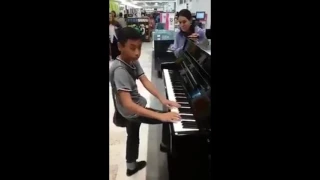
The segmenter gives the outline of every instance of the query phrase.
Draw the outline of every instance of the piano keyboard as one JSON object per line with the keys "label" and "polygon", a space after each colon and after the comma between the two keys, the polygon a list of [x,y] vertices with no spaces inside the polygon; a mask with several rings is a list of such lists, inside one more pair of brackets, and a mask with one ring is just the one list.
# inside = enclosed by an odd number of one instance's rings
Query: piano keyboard
{"label": "piano keyboard", "polygon": [[168,69],[164,69],[163,71],[165,83],[167,94],[169,100],[172,101],[179,103],[182,106],[179,108],[171,108],[170,112],[175,112],[179,114],[181,117],[181,121],[174,123],[173,124],[174,131],[176,134],[186,132],[195,132],[199,130],[197,127],[196,121],[193,116],[189,103],[183,88],[180,82],[179,81],[175,81],[173,77],[171,75],[173,74]]}

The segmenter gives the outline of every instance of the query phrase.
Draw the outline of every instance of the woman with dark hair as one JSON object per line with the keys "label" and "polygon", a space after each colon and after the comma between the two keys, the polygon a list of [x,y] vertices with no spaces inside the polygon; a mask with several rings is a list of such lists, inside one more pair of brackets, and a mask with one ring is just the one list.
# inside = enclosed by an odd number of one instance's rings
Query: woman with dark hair
{"label": "woman with dark hair", "polygon": [[192,20],[192,15],[190,11],[186,9],[182,9],[178,14],[178,19],[180,30],[177,34],[175,39],[173,49],[174,49],[174,53],[176,57],[179,57],[181,53],[185,42],[187,38],[194,40],[196,43],[200,43],[206,39],[205,34],[205,30],[202,29],[194,24]]}
{"label": "woman with dark hair", "polygon": [[115,19],[115,17],[112,12],[111,14],[110,12],[109,17],[109,42],[111,54],[111,58],[112,60],[116,59],[116,57],[120,55],[120,52],[117,45],[118,41],[117,32],[116,34],[117,29],[121,28],[121,25]]}

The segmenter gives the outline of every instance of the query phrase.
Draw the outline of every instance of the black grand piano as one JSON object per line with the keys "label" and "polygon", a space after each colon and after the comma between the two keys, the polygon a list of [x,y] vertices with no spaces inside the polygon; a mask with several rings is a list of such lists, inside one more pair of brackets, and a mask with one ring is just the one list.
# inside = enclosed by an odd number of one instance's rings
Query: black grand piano
{"label": "black grand piano", "polygon": [[161,63],[162,74],[165,86],[166,95],[169,100],[175,101],[182,105],[182,107],[168,110],[178,112],[182,119],[180,122],[163,125],[163,133],[167,133],[168,155],[168,168],[170,180],[207,180],[211,179],[211,123],[211,50],[210,46],[202,45],[196,45],[192,40],[187,40],[184,46],[184,54],[174,62],[170,63]]}

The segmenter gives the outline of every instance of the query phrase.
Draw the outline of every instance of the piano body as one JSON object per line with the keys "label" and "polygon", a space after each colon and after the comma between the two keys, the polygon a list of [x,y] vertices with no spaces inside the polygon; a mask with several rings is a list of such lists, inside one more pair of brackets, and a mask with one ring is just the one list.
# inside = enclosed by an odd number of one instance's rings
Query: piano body
{"label": "piano body", "polygon": [[204,180],[210,179],[210,174],[211,152],[210,148],[211,136],[211,85],[210,83],[211,77],[210,73],[211,69],[211,54],[208,47],[196,45],[191,40],[187,40],[185,44],[184,51],[181,58],[172,63],[162,63],[161,66],[165,87],[166,95],[169,100],[175,101],[181,104],[182,108],[167,109],[170,111],[178,112],[182,118],[180,122],[163,125],[163,133],[168,133],[167,137],[168,137],[167,143],[169,148],[168,157],[169,180],[176,180],[182,179],[187,180],[195,180],[199,179]]}

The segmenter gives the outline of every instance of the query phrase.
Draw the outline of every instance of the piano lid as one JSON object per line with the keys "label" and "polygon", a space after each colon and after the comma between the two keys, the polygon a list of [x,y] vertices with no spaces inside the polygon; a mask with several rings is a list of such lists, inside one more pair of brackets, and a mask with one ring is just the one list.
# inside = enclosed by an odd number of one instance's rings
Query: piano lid
{"label": "piano lid", "polygon": [[[191,58],[194,63],[199,66],[200,66],[200,68],[208,74],[211,74],[211,47],[209,42],[207,41],[204,42],[200,44],[197,44],[193,41],[189,39],[187,39],[184,45],[184,50],[183,48],[184,54],[185,56]],[[189,64],[188,62],[187,65]]]}
{"label": "piano lid", "polygon": [[205,91],[207,91],[211,86],[211,57],[198,46],[194,43],[193,42],[188,40],[185,44],[185,49],[184,49],[181,57],[181,61],[177,63],[180,75],[185,85],[189,95],[192,97],[195,97],[195,94],[191,92],[196,88],[199,88]]}
{"label": "piano lid", "polygon": [[200,43],[196,43],[192,40],[191,39],[187,39],[185,42],[184,47],[183,45],[183,50],[188,52],[196,59],[198,59],[199,58],[201,53],[206,53],[206,55],[211,56],[211,42],[210,40],[206,40]]}
{"label": "piano lid", "polygon": [[209,55],[211,56],[211,44],[209,40],[208,40],[206,41],[205,41],[199,44],[197,44],[197,46]]}

